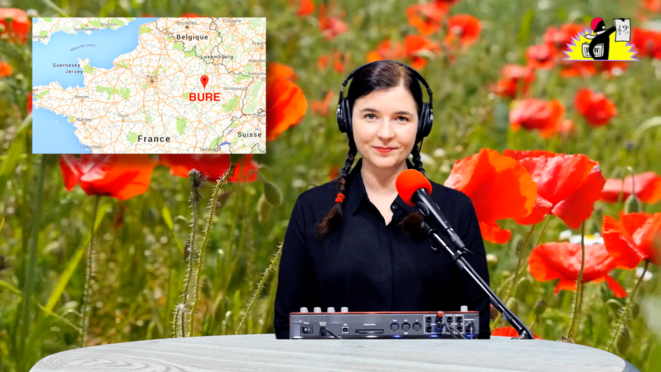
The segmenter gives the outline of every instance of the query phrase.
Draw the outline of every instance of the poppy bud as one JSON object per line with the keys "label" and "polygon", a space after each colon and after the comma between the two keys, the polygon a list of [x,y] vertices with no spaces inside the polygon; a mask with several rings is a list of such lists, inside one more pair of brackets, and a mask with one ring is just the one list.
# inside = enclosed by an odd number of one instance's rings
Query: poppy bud
{"label": "poppy bud", "polygon": [[629,329],[626,325],[624,325],[616,343],[617,347],[617,349],[620,355],[625,354],[626,354],[629,349],[629,347],[631,343],[631,337]]}
{"label": "poppy bud", "polygon": [[624,208],[626,214],[633,213],[640,213],[641,211],[642,206],[635,194],[632,194],[626,199]]}
{"label": "poppy bud", "polygon": [[266,199],[263,193],[259,199],[257,203],[258,221],[259,223],[263,223],[267,220],[269,219],[271,213],[272,207],[266,200]]}
{"label": "poppy bud", "polygon": [[268,203],[275,207],[280,206],[282,202],[282,194],[280,190],[276,185],[269,181],[264,181],[263,189],[265,198]]}

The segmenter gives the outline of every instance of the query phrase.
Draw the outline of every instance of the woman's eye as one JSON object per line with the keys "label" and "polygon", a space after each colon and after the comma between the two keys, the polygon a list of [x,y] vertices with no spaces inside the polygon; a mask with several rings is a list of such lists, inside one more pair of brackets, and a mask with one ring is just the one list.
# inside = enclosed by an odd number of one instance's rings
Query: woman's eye
{"label": "woman's eye", "polygon": [[377,117],[373,114],[367,114],[366,113],[365,118],[369,119],[373,119]]}
{"label": "woman's eye", "polygon": [[409,121],[409,119],[407,117],[401,116],[397,118],[403,121]]}

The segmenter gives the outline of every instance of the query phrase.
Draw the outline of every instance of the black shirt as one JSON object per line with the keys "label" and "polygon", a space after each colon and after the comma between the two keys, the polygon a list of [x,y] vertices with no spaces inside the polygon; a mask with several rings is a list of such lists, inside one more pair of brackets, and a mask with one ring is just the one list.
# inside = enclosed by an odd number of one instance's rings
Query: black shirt
{"label": "black shirt", "polygon": [[[324,313],[328,306],[340,311],[341,307],[348,307],[349,312],[372,311],[459,311],[461,305],[467,305],[470,311],[479,311],[479,338],[490,338],[490,311],[488,299],[464,272],[460,271],[445,252],[433,253],[430,247],[432,240],[428,235],[421,242],[405,235],[398,224],[409,213],[415,212],[417,208],[405,204],[399,195],[390,206],[394,216],[387,226],[379,210],[369,201],[360,172],[362,157],[346,178],[347,189],[343,205],[345,217],[340,226],[323,240],[317,239],[314,233],[314,226],[334,205],[337,192],[337,182],[330,182],[310,189],[300,194],[295,204],[285,236],[280,262],[274,310],[274,324],[276,339],[289,338],[289,312],[298,312],[303,306],[312,311],[314,307],[321,307]],[[432,185],[432,198],[473,255],[465,257],[488,285],[489,277],[485,251],[476,214],[470,199],[461,192],[430,181]],[[414,166],[407,161],[409,169]]]}

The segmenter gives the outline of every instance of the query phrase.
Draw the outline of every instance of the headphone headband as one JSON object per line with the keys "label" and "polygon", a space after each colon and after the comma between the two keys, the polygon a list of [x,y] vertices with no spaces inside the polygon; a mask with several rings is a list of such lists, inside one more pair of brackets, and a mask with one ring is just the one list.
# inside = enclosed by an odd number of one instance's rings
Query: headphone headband
{"label": "headphone headband", "polygon": [[340,93],[342,95],[344,89],[349,81],[353,76],[357,72],[363,68],[371,64],[378,62],[392,62],[407,68],[412,72],[419,82],[423,84],[426,89],[429,96],[429,102],[427,103],[433,104],[433,94],[430,87],[426,81],[419,72],[407,65],[401,62],[393,60],[380,60],[378,61],[370,62],[362,65],[353,70],[347,77],[342,84],[342,89]]}

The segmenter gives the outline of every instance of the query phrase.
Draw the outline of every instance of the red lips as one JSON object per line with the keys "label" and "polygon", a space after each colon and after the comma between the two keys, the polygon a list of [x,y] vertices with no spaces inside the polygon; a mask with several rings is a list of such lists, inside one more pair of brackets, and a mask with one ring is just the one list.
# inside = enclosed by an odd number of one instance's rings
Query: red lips
{"label": "red lips", "polygon": [[395,148],[383,147],[374,147],[376,150],[382,153],[387,153],[393,150]]}

